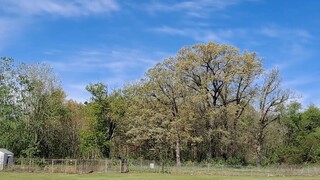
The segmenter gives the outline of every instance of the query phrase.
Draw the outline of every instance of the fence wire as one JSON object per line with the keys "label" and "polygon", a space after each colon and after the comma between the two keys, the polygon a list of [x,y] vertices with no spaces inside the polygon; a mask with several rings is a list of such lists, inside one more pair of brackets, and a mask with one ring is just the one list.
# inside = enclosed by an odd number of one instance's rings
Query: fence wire
{"label": "fence wire", "polygon": [[175,166],[174,162],[160,162],[152,160],[146,160],[142,158],[138,159],[121,160],[117,159],[41,159],[19,158],[14,161],[14,165],[6,166],[4,170],[6,171],[23,172],[48,173],[84,174],[89,173],[113,173],[136,172],[149,172],[162,173],[185,174],[197,175],[198,174],[216,175],[225,176],[269,176],[267,177],[276,176],[320,176],[320,166],[312,165],[314,166],[284,165],[277,165],[259,168],[252,166],[228,166],[211,163],[201,162],[203,163],[188,162],[184,163],[180,166]]}

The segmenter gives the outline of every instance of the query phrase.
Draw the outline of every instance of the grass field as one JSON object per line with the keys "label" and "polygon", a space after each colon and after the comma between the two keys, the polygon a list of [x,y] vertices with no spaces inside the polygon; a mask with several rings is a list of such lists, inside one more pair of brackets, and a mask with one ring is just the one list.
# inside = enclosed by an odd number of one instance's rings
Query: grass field
{"label": "grass field", "polygon": [[167,174],[145,173],[139,173],[117,174],[91,174],[79,175],[57,174],[47,174],[25,173],[8,173],[0,172],[0,179],[7,180],[66,180],[128,180],[126,179],[133,180],[150,180],[148,179],[155,180],[257,180],[313,180],[320,179],[320,177],[261,177],[239,176],[220,176],[198,175],[177,175]]}

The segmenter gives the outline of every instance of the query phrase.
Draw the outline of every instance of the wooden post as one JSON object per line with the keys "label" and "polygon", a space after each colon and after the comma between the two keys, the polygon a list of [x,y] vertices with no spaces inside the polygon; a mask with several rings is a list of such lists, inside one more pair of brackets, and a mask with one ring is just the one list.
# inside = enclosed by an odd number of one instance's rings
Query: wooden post
{"label": "wooden post", "polygon": [[22,158],[20,158],[21,166],[21,167],[24,171],[24,159]]}
{"label": "wooden post", "polygon": [[108,171],[108,159],[106,157],[105,162],[105,173],[109,172]]}
{"label": "wooden post", "polygon": [[29,162],[28,169],[28,173],[30,170],[31,162],[31,158],[29,156]]}
{"label": "wooden post", "polygon": [[77,175],[77,159],[75,159],[75,172]]}
{"label": "wooden post", "polygon": [[141,171],[142,169],[143,162],[142,157],[140,157],[140,167]]}
{"label": "wooden post", "polygon": [[66,175],[66,166],[67,160],[65,159],[63,159],[64,163],[63,162],[64,166],[64,172]]}
{"label": "wooden post", "polygon": [[55,172],[54,171],[54,160],[52,158],[51,162],[52,160],[51,165],[52,165],[51,168],[51,173]]}

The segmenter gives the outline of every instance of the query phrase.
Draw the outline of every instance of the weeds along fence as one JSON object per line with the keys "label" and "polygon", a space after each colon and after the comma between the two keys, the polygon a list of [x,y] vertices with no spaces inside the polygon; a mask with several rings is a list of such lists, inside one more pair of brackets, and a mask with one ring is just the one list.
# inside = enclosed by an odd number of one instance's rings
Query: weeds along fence
{"label": "weeds along fence", "polygon": [[5,171],[24,172],[47,173],[85,174],[86,173],[112,173],[135,172],[148,172],[161,173],[184,174],[196,175],[199,174],[215,175],[226,176],[224,175],[233,176],[269,176],[267,177],[276,176],[320,176],[320,166],[313,165],[311,166],[289,165],[277,165],[259,168],[252,166],[228,166],[219,164],[203,162],[202,163],[190,162],[185,162],[179,167],[175,166],[174,162],[158,162],[153,160],[137,159],[122,160],[116,159],[38,159],[20,158],[15,160],[14,165],[6,166]]}

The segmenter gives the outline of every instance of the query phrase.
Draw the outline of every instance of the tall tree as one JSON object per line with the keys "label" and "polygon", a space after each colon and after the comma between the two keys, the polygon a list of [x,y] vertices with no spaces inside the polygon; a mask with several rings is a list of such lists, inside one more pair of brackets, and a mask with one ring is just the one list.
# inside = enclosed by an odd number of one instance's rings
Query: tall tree
{"label": "tall tree", "polygon": [[16,114],[18,109],[17,105],[15,104],[17,91],[16,80],[16,68],[15,70],[13,59],[9,58],[2,57],[0,60],[0,120],[7,120],[12,119],[10,120],[17,118],[18,114]]}
{"label": "tall tree", "polygon": [[273,69],[271,72],[266,74],[264,78],[264,81],[259,91],[260,92],[257,97],[258,103],[257,101],[259,114],[258,119],[257,129],[255,137],[256,145],[256,165],[261,167],[262,161],[265,136],[265,130],[273,121],[279,120],[281,113],[281,108],[283,108],[285,102],[289,99],[291,94],[288,90],[283,90],[281,87],[281,80],[279,75],[279,71],[277,69]]}
{"label": "tall tree", "polygon": [[230,147],[231,155],[234,155],[237,151],[239,123],[245,109],[252,101],[256,92],[256,88],[254,82],[257,77],[261,74],[262,70],[260,59],[256,57],[256,53],[249,53],[245,51],[242,55],[239,50],[231,46],[221,45],[214,43],[207,44],[200,44],[184,48],[179,51],[176,58],[178,62],[177,67],[179,74],[184,86],[188,88],[189,93],[197,103],[192,103],[198,105],[198,113],[202,114],[202,119],[206,119],[206,131],[208,132],[206,144],[209,144],[208,154],[208,158],[218,155],[229,153],[225,151],[221,152],[213,149],[216,143]]}
{"label": "tall tree", "polygon": [[101,156],[108,157],[110,150],[110,141],[113,135],[114,130],[116,126],[115,122],[114,122],[108,117],[110,105],[108,101],[108,93],[107,86],[101,83],[96,83],[94,84],[90,84],[86,86],[86,90],[89,91],[92,95],[90,102],[86,104],[87,108],[87,112],[89,116],[89,124],[88,129],[86,129],[83,135],[82,142],[82,149],[83,153],[87,154],[87,156],[92,158],[97,156]]}
{"label": "tall tree", "polygon": [[44,157],[57,157],[58,147],[59,149],[59,142],[55,140],[62,137],[58,137],[58,136],[61,126],[59,119],[61,118],[65,95],[56,76],[54,74],[51,67],[46,64],[33,64],[31,65],[21,64],[17,70],[20,96],[19,98],[23,113],[23,118],[26,124],[30,140],[29,147],[23,152],[27,156],[32,156],[36,155]]}
{"label": "tall tree", "polygon": [[165,127],[161,126],[161,123],[154,125],[158,128],[168,128],[166,132],[171,132],[171,142],[175,142],[176,164],[180,166],[181,150],[181,142],[188,146],[194,146],[202,141],[203,146],[210,146],[204,149],[209,152],[207,157],[210,158],[216,156],[233,156],[237,153],[238,135],[239,126],[242,126],[239,122],[246,107],[251,103],[256,92],[256,88],[254,82],[262,71],[260,60],[255,53],[251,53],[245,52],[242,54],[234,47],[213,43],[201,44],[183,48],[178,52],[176,56],[165,60],[149,70],[147,74],[146,79],[139,84],[138,93],[148,106],[141,106],[149,111],[154,112],[157,122],[167,122]]}
{"label": "tall tree", "polygon": [[[90,102],[86,103],[89,122],[89,126],[86,130],[83,135],[82,148],[85,153],[93,155],[92,152],[98,152],[93,156],[99,156],[99,153],[105,157],[110,157],[111,144],[115,134],[116,134],[116,130],[121,123],[122,118],[123,118],[125,113],[124,102],[120,91],[116,91],[110,94],[108,94],[107,86],[102,83],[96,83],[94,84],[89,84],[86,88],[92,95]],[[92,132],[88,132],[89,129]]]}

